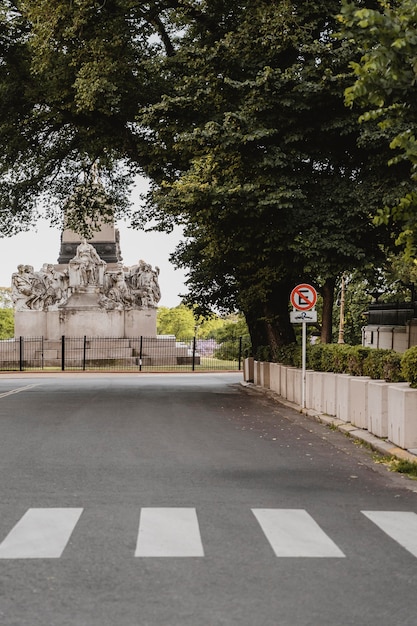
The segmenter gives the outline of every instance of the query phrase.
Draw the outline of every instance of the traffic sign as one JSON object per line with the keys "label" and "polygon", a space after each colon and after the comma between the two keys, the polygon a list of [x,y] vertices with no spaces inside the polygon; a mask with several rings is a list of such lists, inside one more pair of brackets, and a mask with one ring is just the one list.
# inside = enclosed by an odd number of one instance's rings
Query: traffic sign
{"label": "traffic sign", "polygon": [[317,323],[317,311],[315,310],[303,311],[299,311],[294,309],[294,310],[290,312],[290,319],[291,323],[295,324],[304,323]]}
{"label": "traffic sign", "polygon": [[317,301],[317,293],[314,287],[308,284],[299,284],[292,290],[290,298],[291,302],[294,308],[300,311],[308,311],[314,308]]}

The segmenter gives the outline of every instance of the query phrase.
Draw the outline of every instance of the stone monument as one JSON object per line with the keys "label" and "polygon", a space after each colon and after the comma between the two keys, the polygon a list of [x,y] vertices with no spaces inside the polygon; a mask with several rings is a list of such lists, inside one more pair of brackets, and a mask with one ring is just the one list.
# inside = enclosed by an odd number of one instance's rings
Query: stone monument
{"label": "stone monument", "polygon": [[[122,262],[117,232],[112,225],[106,225],[104,239],[102,230],[90,241],[82,240],[70,231],[63,231],[58,265],[45,263],[39,271],[28,265],[19,265],[12,277],[12,292],[15,308],[15,336],[41,336],[48,340],[57,340],[63,336],[72,337],[82,336],[127,338],[143,336],[151,337],[156,336],[156,309],[161,296],[158,280],[159,271],[141,259],[135,266],[125,267]],[[105,259],[99,254],[100,248]]]}

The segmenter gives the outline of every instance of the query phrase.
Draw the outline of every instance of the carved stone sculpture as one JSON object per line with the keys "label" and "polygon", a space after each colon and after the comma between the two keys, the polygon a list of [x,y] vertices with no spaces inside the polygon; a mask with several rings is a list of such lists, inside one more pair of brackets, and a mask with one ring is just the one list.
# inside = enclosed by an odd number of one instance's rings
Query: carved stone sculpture
{"label": "carved stone sculpture", "polygon": [[68,270],[57,271],[53,265],[45,263],[39,271],[34,271],[32,266],[19,265],[16,272],[12,275],[12,295],[16,311],[36,310],[40,311],[57,310],[62,308],[73,293],[93,291],[98,294],[97,307],[109,310],[123,310],[156,308],[161,296],[158,280],[159,268],[154,268],[141,259],[135,266],[126,269],[120,261],[114,269],[107,269],[107,265],[99,256],[93,246],[84,241],[77,248],[76,256],[68,263]]}

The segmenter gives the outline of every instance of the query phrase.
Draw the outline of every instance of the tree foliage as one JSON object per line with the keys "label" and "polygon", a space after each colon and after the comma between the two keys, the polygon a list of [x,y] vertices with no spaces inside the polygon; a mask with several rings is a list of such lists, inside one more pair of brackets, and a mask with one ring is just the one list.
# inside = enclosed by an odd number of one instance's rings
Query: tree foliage
{"label": "tree foliage", "polygon": [[364,124],[363,140],[368,142],[383,137],[391,149],[390,164],[404,162],[410,166],[403,168],[403,192],[400,201],[392,206],[381,206],[378,219],[386,223],[392,218],[403,223],[403,231],[398,243],[406,243],[409,255],[416,256],[416,242],[415,238],[417,199],[415,184],[417,180],[417,141],[416,137],[417,119],[416,83],[417,73],[417,6],[414,0],[378,0],[373,7],[365,6],[363,2],[348,2],[344,0],[340,20],[344,27],[343,34],[357,43],[361,50],[361,58],[351,63],[355,82],[346,89],[346,101],[349,106],[358,105],[364,109],[360,119]]}
{"label": "tree foliage", "polygon": [[132,217],[136,227],[156,219],[159,228],[168,228],[175,222],[184,225],[186,238],[174,256],[176,263],[189,269],[190,304],[200,306],[200,312],[243,310],[255,349],[270,346],[272,353],[295,338],[288,314],[289,293],[296,282],[308,280],[321,289],[326,306],[325,340],[331,335],[331,314],[334,286],[341,273],[379,258],[381,244],[387,243],[384,223],[377,227],[371,219],[379,206],[394,205],[398,199],[397,174],[402,162],[386,172],[383,140],[360,145],[355,113],[344,107],[343,93],[347,85],[348,65],[356,56],[356,44],[347,38],[335,39],[340,0],[291,1],[287,0],[157,0],[145,3],[128,0],[73,0],[3,0],[0,15],[0,41],[2,45],[0,117],[0,228],[7,235],[31,221],[39,201],[49,197],[52,216],[55,201],[67,206],[69,223],[83,233],[102,211],[110,217],[112,205],[127,212],[126,191],[131,175],[139,170],[154,181],[146,210]]}

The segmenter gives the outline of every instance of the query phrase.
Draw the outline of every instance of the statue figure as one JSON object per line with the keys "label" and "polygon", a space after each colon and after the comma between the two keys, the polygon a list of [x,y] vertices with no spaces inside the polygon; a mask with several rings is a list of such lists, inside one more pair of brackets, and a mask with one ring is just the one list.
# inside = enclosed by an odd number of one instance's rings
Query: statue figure
{"label": "statue figure", "polygon": [[125,279],[125,274],[122,263],[119,263],[116,271],[106,273],[107,283],[107,288],[106,297],[117,305],[117,308],[132,308],[132,296]]}
{"label": "statue figure", "polygon": [[142,308],[155,307],[159,301],[161,296],[158,280],[159,272],[159,268],[153,270],[151,265],[142,260],[140,260],[137,265],[131,267],[127,275],[128,283],[129,284],[135,305]]}
{"label": "statue figure", "polygon": [[30,277],[26,270],[26,266],[19,264],[17,268],[18,271],[12,274],[12,296],[16,310],[18,311],[30,309],[27,302],[32,293],[32,287]]}
{"label": "statue figure", "polygon": [[71,286],[78,286],[85,287],[103,285],[103,280],[104,270],[106,263],[101,259],[93,246],[84,239],[77,247],[76,256],[69,262],[70,272],[70,282]]}

